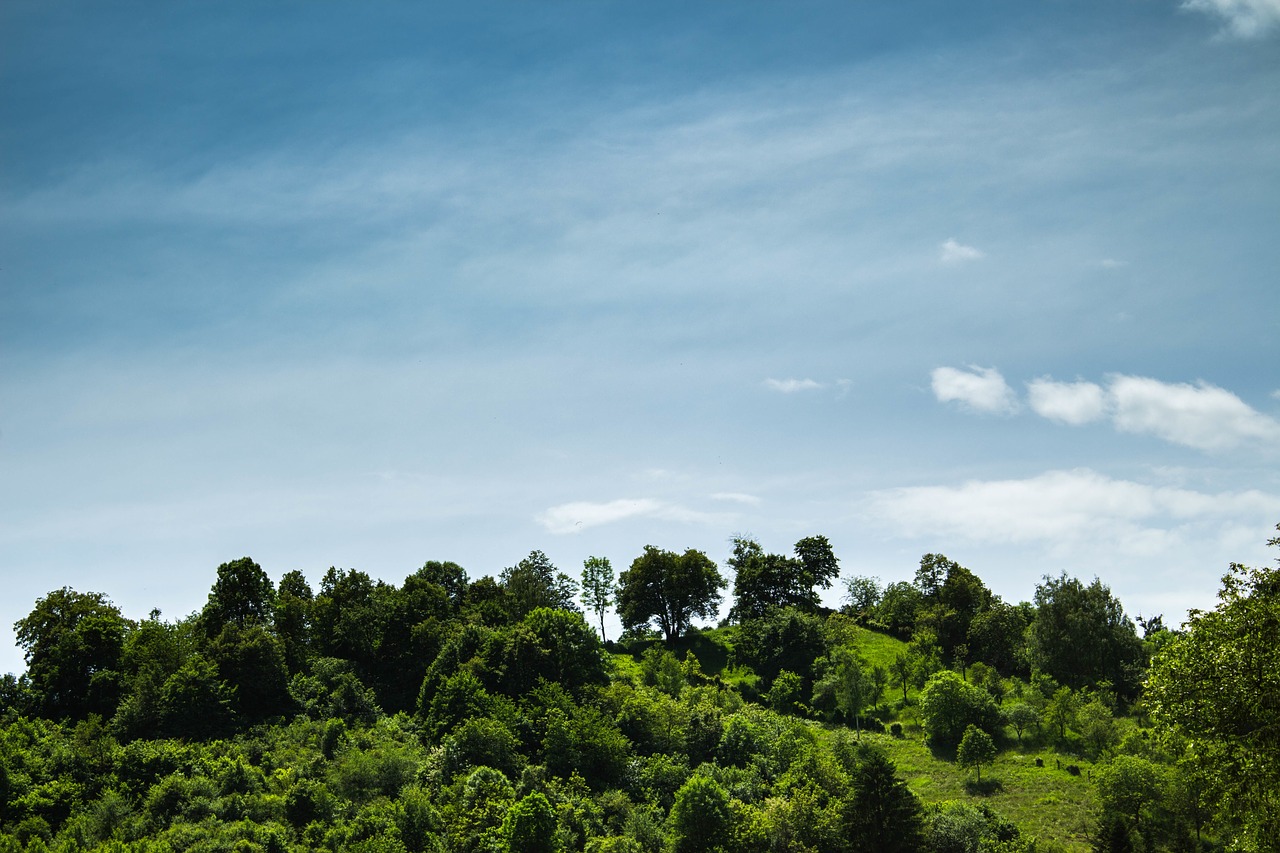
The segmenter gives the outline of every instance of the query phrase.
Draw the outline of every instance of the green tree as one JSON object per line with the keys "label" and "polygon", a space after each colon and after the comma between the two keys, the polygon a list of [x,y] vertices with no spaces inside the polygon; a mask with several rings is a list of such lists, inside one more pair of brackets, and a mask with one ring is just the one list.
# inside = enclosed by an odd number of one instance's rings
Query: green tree
{"label": "green tree", "polygon": [[923,596],[915,585],[905,582],[895,582],[887,585],[882,593],[875,617],[900,637],[908,637],[917,623],[918,615],[924,604]]}
{"label": "green tree", "polygon": [[775,608],[793,607],[806,612],[814,612],[819,604],[818,588],[828,588],[839,573],[839,564],[826,537],[814,536],[801,539],[794,547],[794,557],[765,553],[757,541],[744,537],[733,539],[734,551],[728,563],[735,573],[734,592],[735,603],[731,611],[731,618],[739,622],[762,617]]}
{"label": "green tree", "polygon": [[1050,726],[1057,730],[1060,741],[1065,741],[1067,729],[1075,727],[1080,706],[1079,696],[1068,687],[1064,686],[1055,691],[1044,710],[1043,719]]}
{"label": "green tree", "polygon": [[722,849],[721,845],[729,836],[731,828],[731,814],[728,794],[719,782],[706,776],[694,775],[677,791],[671,813],[671,820],[676,850],[681,852],[700,853]]}
{"label": "green tree", "polygon": [[[1280,642],[1280,569],[1233,564],[1223,580],[1214,611],[1192,611],[1184,632],[1168,642],[1154,660],[1145,698],[1161,731],[1186,737],[1192,750],[1218,771],[1212,782],[1224,798],[1225,822],[1241,849],[1280,837]],[[1280,538],[1269,540],[1268,545],[1280,546]]]}
{"label": "green tree", "polygon": [[957,763],[964,767],[973,767],[977,775],[977,781],[981,783],[981,765],[993,763],[996,753],[996,747],[994,741],[989,734],[971,723],[966,729],[960,741],[957,751]]}
{"label": "green tree", "polygon": [[535,550],[517,564],[503,570],[500,581],[508,597],[511,620],[519,620],[533,610],[541,607],[554,609],[575,610],[576,584],[568,575],[557,570],[545,553]]}
{"label": "green tree", "polygon": [[626,631],[639,631],[655,620],[668,643],[683,635],[694,617],[713,618],[717,612],[721,597],[720,592],[727,584],[712,561],[702,552],[690,549],[681,554],[646,545],[644,552],[620,577],[617,598],[618,612]]}
{"label": "green tree", "polygon": [[996,732],[1000,722],[999,712],[987,691],[966,683],[958,674],[945,669],[931,677],[921,694],[920,703],[922,722],[931,743],[944,748],[957,745],[970,724],[988,733]]}
{"label": "green tree", "polygon": [[900,652],[896,654],[895,659],[890,663],[889,671],[893,678],[894,683],[901,686],[904,706],[908,698],[908,689],[914,673],[914,662],[909,654]]}
{"label": "green tree", "polygon": [[120,674],[118,670],[128,623],[117,608],[101,593],[79,593],[68,586],[40,598],[29,615],[14,624],[17,643],[25,652],[29,682],[41,714],[54,719],[81,719],[93,712],[108,717],[114,713],[120,692]]}
{"label": "green tree", "polygon": [[237,560],[221,564],[217,570],[217,576],[201,615],[208,637],[216,637],[227,623],[242,628],[255,623],[271,626],[276,592],[271,580],[258,564],[247,556]]}
{"label": "green tree", "polygon": [[852,719],[860,735],[860,713],[872,699],[874,688],[873,682],[865,667],[865,663],[853,647],[841,646],[831,650],[821,665],[822,673],[814,688],[814,701],[817,705],[821,696],[830,695],[839,711],[848,719]]}
{"label": "green tree", "polygon": [[819,603],[817,588],[827,589],[839,575],[839,562],[828,539],[824,536],[816,535],[801,539],[794,545],[794,553],[801,566],[801,572],[796,591],[798,598],[797,605],[811,610],[816,609]]}
{"label": "green tree", "polygon": [[255,722],[290,712],[290,699],[288,691],[288,677],[282,643],[260,624],[251,623],[244,627],[229,621],[209,645],[208,655],[216,665],[220,677],[234,693],[233,705],[237,716],[249,722]]}
{"label": "green tree", "polygon": [[1154,815],[1152,811],[1165,800],[1165,768],[1141,757],[1128,755],[1123,755],[1095,769],[1095,786],[1104,817],[1113,816],[1123,817],[1126,823],[1141,835]]}
{"label": "green tree", "polygon": [[311,652],[311,612],[314,594],[304,574],[297,570],[292,570],[283,576],[278,587],[274,611],[274,623],[277,635],[283,644],[286,666],[291,673],[299,672],[304,668]]}
{"label": "green tree", "polygon": [[599,620],[601,640],[605,639],[604,615],[606,610],[613,605],[613,597],[615,590],[615,574],[610,562],[607,558],[591,556],[585,560],[581,579],[582,601],[588,612],[597,614]]}
{"label": "green tree", "polygon": [[873,613],[880,603],[883,593],[879,578],[867,576],[851,576],[844,581],[846,593],[844,599],[846,605],[855,617],[865,618]]}
{"label": "green tree", "polygon": [[1014,727],[1020,744],[1024,732],[1027,728],[1040,725],[1040,715],[1028,703],[1020,701],[1013,704],[1005,711],[1005,717],[1009,724]]}
{"label": "green tree", "polygon": [[843,810],[845,828],[852,850],[861,853],[914,853],[921,848],[922,808],[918,799],[897,775],[895,766],[883,751],[865,744],[857,750],[857,760],[851,775],[852,797],[846,800]]}
{"label": "green tree", "polygon": [[1089,747],[1090,754],[1096,759],[1115,744],[1118,737],[1117,723],[1111,710],[1105,703],[1095,697],[1084,703],[1077,713],[1077,725],[1079,733]]}
{"label": "green tree", "polygon": [[1077,690],[1105,680],[1110,681],[1121,696],[1128,700],[1136,698],[1144,662],[1143,647],[1133,622],[1126,616],[1120,603],[1097,578],[1088,586],[1064,573],[1057,578],[1045,577],[1035,592],[1036,614],[1027,632],[1027,652],[1033,666],[1048,673],[1061,683]]}
{"label": "green tree", "polygon": [[556,813],[542,792],[533,792],[510,806],[503,821],[503,832],[512,853],[553,853],[555,848]]}

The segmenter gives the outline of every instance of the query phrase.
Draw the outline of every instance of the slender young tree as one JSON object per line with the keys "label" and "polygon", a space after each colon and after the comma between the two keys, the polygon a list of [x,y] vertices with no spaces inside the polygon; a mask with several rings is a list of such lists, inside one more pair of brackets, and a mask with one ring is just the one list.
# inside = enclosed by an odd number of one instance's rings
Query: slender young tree
{"label": "slender young tree", "polygon": [[965,731],[957,751],[957,761],[961,766],[974,768],[977,775],[977,782],[981,783],[981,765],[992,763],[997,753],[994,741],[989,734],[971,723]]}
{"label": "slender young tree", "polygon": [[582,574],[581,597],[584,606],[589,612],[596,613],[599,619],[601,639],[605,642],[604,612],[614,604],[613,598],[615,590],[615,574],[608,558],[591,556],[585,560]]}

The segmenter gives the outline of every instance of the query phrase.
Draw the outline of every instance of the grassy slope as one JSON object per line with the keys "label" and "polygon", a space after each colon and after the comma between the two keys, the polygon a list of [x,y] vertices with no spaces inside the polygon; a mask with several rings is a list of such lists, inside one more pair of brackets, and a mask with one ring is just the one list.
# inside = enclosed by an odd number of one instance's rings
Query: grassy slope
{"label": "grassy slope", "polygon": [[[924,743],[918,726],[907,725],[908,737],[894,738],[887,735],[862,734],[866,738],[884,748],[913,792],[927,804],[951,800],[985,803],[1018,826],[1024,834],[1055,843],[1072,852],[1090,849],[1084,833],[1094,807],[1089,763],[1078,758],[1062,756],[1048,748],[1014,747],[1001,752],[993,766],[983,768],[983,786],[970,785],[974,774],[957,766],[953,761],[935,756]],[[725,669],[733,630],[709,630],[676,646],[678,657],[690,649],[698,655],[704,673],[733,679],[733,674]],[[854,636],[859,652],[869,665],[888,666],[898,654],[906,652],[906,642],[858,627]],[[639,655],[613,654],[618,674],[639,676]],[[891,684],[886,690],[881,705],[901,699],[901,689]],[[1065,768],[1071,763],[1079,766],[1082,774],[1073,777]],[[919,693],[913,686],[908,694],[913,704]],[[1043,759],[1044,767],[1035,767],[1035,758]],[[840,727],[820,726],[828,732]]]}

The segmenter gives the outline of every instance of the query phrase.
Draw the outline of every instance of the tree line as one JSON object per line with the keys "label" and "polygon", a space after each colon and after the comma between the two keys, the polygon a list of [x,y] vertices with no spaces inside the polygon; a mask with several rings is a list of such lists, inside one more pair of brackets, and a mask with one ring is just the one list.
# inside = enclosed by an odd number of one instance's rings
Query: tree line
{"label": "tree line", "polygon": [[[1275,570],[1232,567],[1217,611],[1193,614],[1187,630],[1168,630],[1159,616],[1133,622],[1104,583],[1044,576],[1031,601],[1005,603],[969,570],[940,554],[926,554],[910,582],[847,576],[842,608],[823,608],[819,592],[840,580],[839,561],[826,537],[811,535],[780,556],[745,536],[733,540],[731,607],[719,629],[694,627],[716,617],[730,583],[704,552],[647,548],[619,575],[604,558],[587,558],[577,581],[537,550],[499,574],[472,579],[456,563],[431,561],[394,586],[355,570],[328,569],[316,589],[296,570],[276,582],[250,557],[221,564],[203,608],[185,618],[128,620],[104,593],[54,589],[14,626],[28,669],[0,682],[0,849],[735,850],[856,850],[997,849],[1030,849],[1035,843],[990,810],[963,803],[925,807],[902,782],[886,753],[860,734],[916,725],[937,753],[981,775],[999,753],[1040,737],[1099,762],[1097,850],[1224,848],[1274,837],[1280,770],[1274,734],[1280,587]],[[894,639],[896,653],[872,665],[863,653],[868,631]],[[603,615],[615,606],[625,635],[606,647]],[[1121,736],[1130,720],[1145,736]]]}

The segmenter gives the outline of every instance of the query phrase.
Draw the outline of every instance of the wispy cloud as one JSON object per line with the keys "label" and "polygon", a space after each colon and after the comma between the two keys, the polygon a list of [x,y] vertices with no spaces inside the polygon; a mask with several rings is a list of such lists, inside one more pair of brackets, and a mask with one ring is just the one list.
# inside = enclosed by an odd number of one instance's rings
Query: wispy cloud
{"label": "wispy cloud", "polygon": [[976,411],[987,413],[1006,414],[1016,411],[1018,407],[1016,396],[998,370],[971,365],[965,370],[948,367],[939,367],[932,371],[932,389],[939,402],[958,402]]}
{"label": "wispy cloud", "polygon": [[1269,518],[1280,511],[1280,497],[1254,490],[1213,494],[1198,491],[1113,479],[1088,469],[1048,472],[1029,479],[972,481],[953,486],[930,486],[893,489],[872,493],[864,509],[871,519],[909,537],[951,537],[970,541],[995,544],[1040,542],[1063,546],[1088,543],[1105,543],[1127,553],[1164,549],[1182,524],[1195,523],[1234,524],[1241,517]]}
{"label": "wispy cloud", "polygon": [[1106,396],[1102,387],[1090,382],[1059,383],[1045,377],[1028,383],[1028,402],[1033,411],[1045,418],[1073,425],[1085,424],[1102,418],[1106,411]]}
{"label": "wispy cloud", "polygon": [[1219,18],[1224,24],[1224,33],[1231,36],[1244,39],[1261,37],[1280,24],[1280,0],[1187,0],[1181,5],[1184,9],[1204,13]]}
{"label": "wispy cloud", "polygon": [[824,388],[824,384],[808,378],[802,379],[791,378],[785,379],[779,379],[769,378],[764,381],[764,385],[772,390],[787,394]]}
{"label": "wispy cloud", "polygon": [[710,496],[712,499],[729,502],[752,506],[757,506],[762,502],[760,497],[746,493],[726,492],[717,492]]}
{"label": "wispy cloud", "polygon": [[651,499],[619,499],[607,502],[570,502],[551,507],[536,516],[536,521],[552,534],[568,534],[578,532],[590,528],[640,517],[687,523],[709,522],[720,518],[717,514],[700,512],[678,505]]}
{"label": "wispy cloud", "polygon": [[981,259],[985,257],[985,253],[976,247],[961,244],[953,238],[949,238],[940,245],[940,260],[947,264],[954,264]]}

